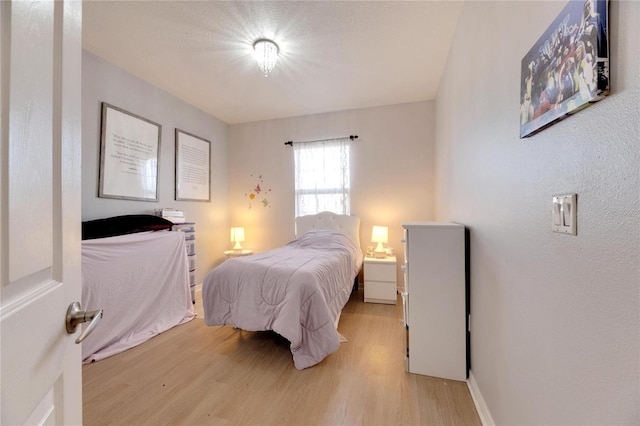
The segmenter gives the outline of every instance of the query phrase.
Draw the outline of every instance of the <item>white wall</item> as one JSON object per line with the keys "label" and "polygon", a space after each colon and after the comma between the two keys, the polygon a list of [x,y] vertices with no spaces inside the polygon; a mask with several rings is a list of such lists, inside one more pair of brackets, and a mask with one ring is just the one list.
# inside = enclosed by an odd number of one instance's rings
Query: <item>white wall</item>
{"label": "white wall", "polygon": [[[176,208],[184,210],[187,220],[196,222],[197,283],[201,282],[207,271],[222,260],[228,239],[228,150],[229,126],[218,119],[134,76],[87,51],[83,51],[82,105],[83,109],[82,126],[82,220],[89,220],[127,214],[152,214],[155,208]],[[148,202],[98,198],[98,176],[100,156],[100,130],[102,101],[162,124],[161,138],[159,189],[159,202]],[[211,202],[196,202],[174,201],[174,171],[175,131],[176,127],[211,141]]]}
{"label": "white wall", "polygon": [[[361,217],[361,244],[365,250],[370,243],[372,225],[389,226],[389,245],[401,255],[402,222],[433,219],[434,127],[434,101],[405,104],[265,121],[231,126],[230,141],[230,200],[232,225],[246,227],[246,247],[261,251],[273,248],[292,240],[294,236],[294,162],[292,148],[284,145],[285,141],[313,140],[355,134],[360,137],[352,144],[351,159],[351,213]],[[258,201],[249,208],[249,200],[246,196],[257,183],[259,174],[263,176],[262,190],[273,189],[267,196],[271,207],[264,208]]]}
{"label": "white wall", "polygon": [[[519,84],[521,59],[567,2],[466,2],[437,99],[437,217],[441,220],[456,220],[469,226],[471,233],[471,288],[472,372],[496,424],[640,424],[640,298],[640,98],[639,35],[640,2],[610,2],[611,96],[528,139],[519,139]],[[551,233],[551,196],[560,193],[578,193],[578,236]]]}

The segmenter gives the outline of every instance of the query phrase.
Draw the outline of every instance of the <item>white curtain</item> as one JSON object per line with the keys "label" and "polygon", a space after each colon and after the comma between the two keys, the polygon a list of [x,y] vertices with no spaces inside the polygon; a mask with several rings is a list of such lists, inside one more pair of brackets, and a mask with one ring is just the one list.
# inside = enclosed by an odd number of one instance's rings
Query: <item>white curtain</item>
{"label": "white curtain", "polygon": [[352,141],[348,138],[323,141],[299,143],[293,144],[295,163],[296,216],[300,216],[318,213],[324,211],[329,211],[339,214],[350,214],[350,145]]}

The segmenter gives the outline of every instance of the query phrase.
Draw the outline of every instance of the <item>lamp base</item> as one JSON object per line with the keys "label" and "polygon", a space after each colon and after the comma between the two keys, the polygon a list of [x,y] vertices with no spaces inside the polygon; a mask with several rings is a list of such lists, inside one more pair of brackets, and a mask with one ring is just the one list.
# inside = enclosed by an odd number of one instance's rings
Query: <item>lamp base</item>
{"label": "lamp base", "polygon": [[374,258],[386,258],[386,251],[382,250],[384,251],[374,251]]}
{"label": "lamp base", "polygon": [[374,258],[385,258],[386,256],[386,252],[381,242],[378,242],[377,246],[374,251]]}

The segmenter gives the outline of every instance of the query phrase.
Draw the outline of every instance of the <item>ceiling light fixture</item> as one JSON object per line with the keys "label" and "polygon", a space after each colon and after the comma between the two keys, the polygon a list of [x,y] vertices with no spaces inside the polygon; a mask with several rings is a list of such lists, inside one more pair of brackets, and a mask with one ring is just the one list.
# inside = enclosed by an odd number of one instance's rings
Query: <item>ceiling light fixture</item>
{"label": "ceiling light fixture", "polygon": [[266,77],[268,76],[275,66],[278,59],[279,51],[278,45],[270,39],[258,39],[253,43],[254,57],[257,62],[259,67]]}

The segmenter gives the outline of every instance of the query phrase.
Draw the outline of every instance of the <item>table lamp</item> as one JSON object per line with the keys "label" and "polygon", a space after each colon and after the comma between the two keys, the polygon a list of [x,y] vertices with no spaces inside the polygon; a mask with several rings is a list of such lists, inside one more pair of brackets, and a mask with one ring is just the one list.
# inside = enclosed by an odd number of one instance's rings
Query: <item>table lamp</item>
{"label": "table lamp", "polygon": [[388,243],[388,227],[380,226],[373,226],[372,236],[371,241],[378,244],[374,251],[374,258],[385,258],[386,256],[385,250],[382,243]]}
{"label": "table lamp", "polygon": [[245,241],[245,237],[244,228],[242,227],[232,227],[230,233],[230,241],[236,244],[234,245],[233,250],[236,251],[241,251],[244,249],[243,248],[240,243],[244,241]]}

